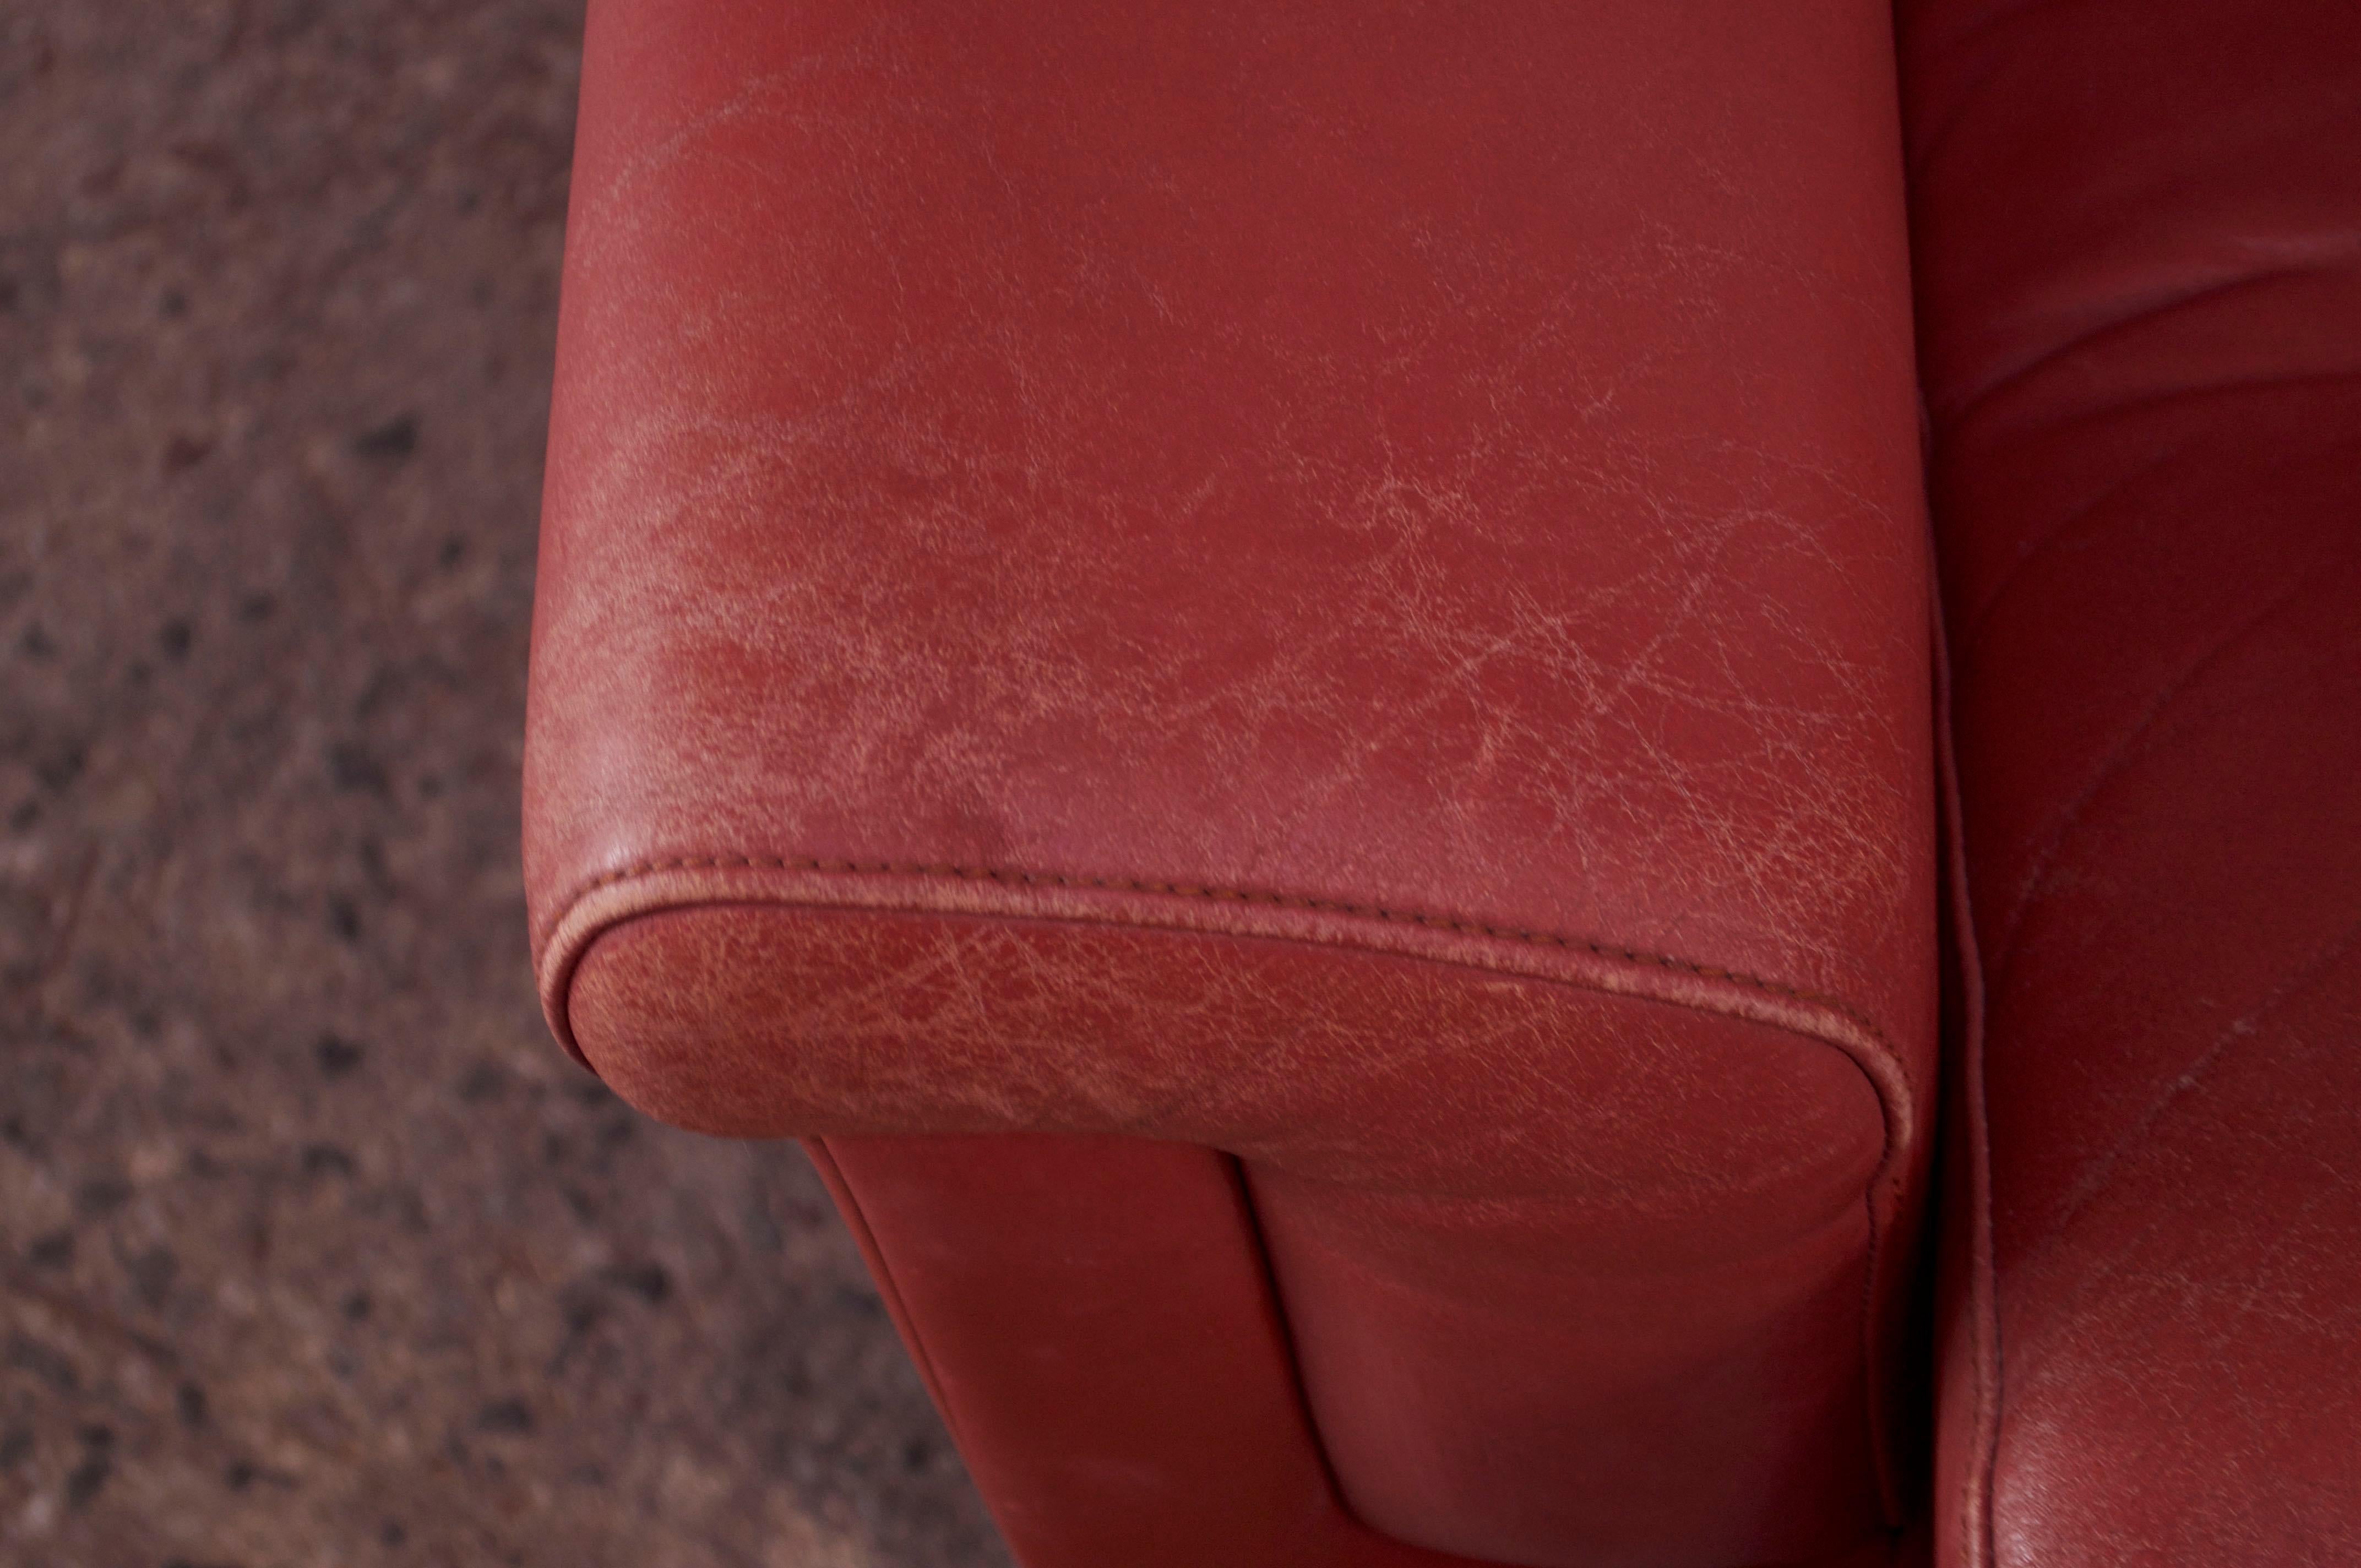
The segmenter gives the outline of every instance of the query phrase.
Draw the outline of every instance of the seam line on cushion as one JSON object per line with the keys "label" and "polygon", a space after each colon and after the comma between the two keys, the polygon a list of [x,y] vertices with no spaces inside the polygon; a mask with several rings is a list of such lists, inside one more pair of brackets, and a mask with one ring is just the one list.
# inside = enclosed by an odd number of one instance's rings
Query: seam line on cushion
{"label": "seam line on cushion", "polygon": [[1873,1022],[1841,1000],[1744,971],[1625,946],[1559,933],[1334,899],[1133,878],[1081,876],[949,864],[747,856],[707,856],[643,861],[589,879],[566,901],[549,930],[557,931],[582,900],[606,886],[665,871],[746,869],[877,875],[939,876],[1017,886],[1048,886],[1149,894],[1334,914],[1590,953],[1729,981],[1835,1011],[1860,1028],[1891,1057],[1894,1047]]}
{"label": "seam line on cushion", "polygon": [[[591,877],[563,902],[537,945],[536,968],[584,904],[607,887],[676,871],[767,871],[817,874],[941,878],[1013,887],[1042,887],[1144,894],[1337,916],[1565,951],[1731,984],[1825,1010],[1856,1028],[1881,1057],[1905,1097],[1911,1092],[1897,1053],[1875,1022],[1839,999],[1744,971],[1588,938],[1343,900],[1137,878],[1087,876],[943,863],[870,861],[814,857],[708,855],[647,859]],[[1866,1413],[1882,1515],[1889,1530],[1898,1523],[1899,1498],[1891,1450],[1893,1437],[1883,1409],[1883,1383],[1874,1307],[1885,1242],[1877,1195],[1892,1178],[1911,1113],[1891,1095],[1887,1082],[1837,1035],[1758,1018],[1839,1050],[1866,1077],[1880,1103],[1883,1138],[1879,1163],[1863,1196],[1867,1229],[1861,1340]],[[568,1052],[588,1066],[557,1008],[550,1017]],[[1708,1013],[1719,1011],[1667,997],[1645,998]],[[588,949],[587,941],[572,945],[575,962]]]}
{"label": "seam line on cushion", "polygon": [[1967,1315],[1971,1323],[1971,1375],[1974,1380],[1967,1462],[1971,1473],[1960,1483],[1957,1525],[1969,1559],[1964,1568],[1994,1568],[1996,1554],[1994,1495],[2001,1416],[2003,1364],[1993,1233],[1991,1129],[1985,1067],[1986,996],[1984,966],[1968,879],[1964,797],[1955,728],[1956,674],[1940,587],[1930,587],[1933,656],[1935,661],[1937,777],[1956,965],[1961,988],[1961,1071],[1969,1165]]}

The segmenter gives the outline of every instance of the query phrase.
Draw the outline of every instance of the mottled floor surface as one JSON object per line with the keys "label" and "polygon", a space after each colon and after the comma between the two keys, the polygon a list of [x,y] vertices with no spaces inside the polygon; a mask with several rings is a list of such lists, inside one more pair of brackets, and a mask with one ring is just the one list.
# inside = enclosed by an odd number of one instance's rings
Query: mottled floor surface
{"label": "mottled floor surface", "polygon": [[1005,1560],[818,1187],[791,1146],[728,1146],[655,1127],[569,1066],[545,1038],[528,985],[514,799],[535,515],[580,23],[578,0],[12,1],[0,8],[0,1561],[13,1568],[245,1568],[336,1564],[723,1565],[986,1564]]}

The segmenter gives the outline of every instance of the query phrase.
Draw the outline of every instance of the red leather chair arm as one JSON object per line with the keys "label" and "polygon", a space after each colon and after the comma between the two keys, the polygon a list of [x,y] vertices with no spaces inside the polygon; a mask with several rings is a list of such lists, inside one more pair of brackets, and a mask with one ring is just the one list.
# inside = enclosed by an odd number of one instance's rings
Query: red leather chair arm
{"label": "red leather chair arm", "polygon": [[[1476,7],[766,5],[609,0],[590,27],[552,437],[528,745],[528,875],[544,1004],[560,1039],[652,1113],[730,1135],[816,1137],[984,1488],[1027,1562],[1413,1562],[1407,1546],[1523,1563],[1784,1562],[1873,1539],[1897,1508],[1881,1409],[1924,1164],[1935,1011],[1927,574],[1889,41],[1882,6],[1847,3]],[[1141,1296],[1159,1271],[1201,1339]]]}

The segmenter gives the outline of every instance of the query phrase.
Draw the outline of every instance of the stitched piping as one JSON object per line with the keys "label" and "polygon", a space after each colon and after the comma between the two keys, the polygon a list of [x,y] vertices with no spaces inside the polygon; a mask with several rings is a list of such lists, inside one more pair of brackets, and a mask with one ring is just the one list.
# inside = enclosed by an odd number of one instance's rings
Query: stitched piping
{"label": "stitched piping", "polygon": [[1150,894],[1334,914],[1589,953],[1741,984],[1772,994],[1830,1009],[1859,1027],[1889,1057],[1898,1054],[1874,1023],[1842,1001],[1751,973],[1585,938],[1334,899],[1139,879],[1070,875],[950,864],[750,856],[710,856],[647,860],[598,875],[577,888],[548,928],[555,933],[584,899],[604,887],[657,872],[685,870],[768,870],[850,874],[936,876],[1015,886],[1046,886]]}

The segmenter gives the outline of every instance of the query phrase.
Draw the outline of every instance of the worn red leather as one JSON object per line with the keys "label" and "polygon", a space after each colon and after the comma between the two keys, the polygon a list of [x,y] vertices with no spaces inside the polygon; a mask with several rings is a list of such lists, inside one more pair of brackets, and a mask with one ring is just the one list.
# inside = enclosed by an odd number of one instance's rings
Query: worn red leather
{"label": "worn red leather", "polygon": [[1946,1563],[2291,1565],[2361,1562],[2361,10],[2341,0],[2231,7],[2189,0],[2094,0],[2067,7],[1917,0],[1903,8],[1926,389],[1935,433],[1934,486],[1954,642],[1969,871],[1989,1004],[1980,1096],[1959,1123],[1985,1169],[1944,1223],[1971,1282],[1946,1370],[1939,1524]]}
{"label": "worn red leather", "polygon": [[636,1103],[686,1126],[816,1146],[988,1499],[1026,1563],[1763,1563],[1881,1552],[1909,1491],[1889,1419],[1933,1095],[1934,910],[1927,568],[1891,40],[1877,5],[912,6],[608,0],[591,13],[553,425],[528,752],[527,872],[544,999],[559,1036]]}

